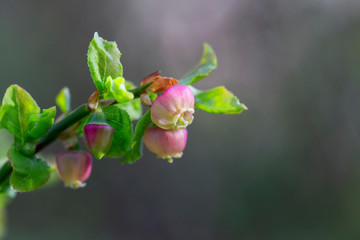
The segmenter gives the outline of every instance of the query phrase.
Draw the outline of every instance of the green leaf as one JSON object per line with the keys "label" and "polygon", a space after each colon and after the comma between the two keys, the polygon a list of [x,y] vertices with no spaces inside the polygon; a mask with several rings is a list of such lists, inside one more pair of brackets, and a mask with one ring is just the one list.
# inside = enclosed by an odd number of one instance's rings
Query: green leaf
{"label": "green leaf", "polygon": [[106,80],[105,85],[106,91],[104,95],[104,99],[110,99],[114,98],[118,103],[128,102],[134,98],[134,94],[130,92],[127,91],[125,85],[125,80],[123,77],[119,77],[113,80],[110,75]]}
{"label": "green leaf", "polygon": [[143,140],[141,139],[138,141],[134,142],[134,144],[132,147],[131,151],[127,152],[125,156],[122,160],[121,162],[122,164],[127,163],[132,164],[136,161],[142,157],[143,153]]}
{"label": "green leaf", "polygon": [[107,123],[114,127],[114,132],[112,141],[111,146],[109,150],[105,156],[108,157],[119,157],[123,156],[127,152],[128,152],[131,146],[131,141],[133,134],[132,128],[132,124],[128,113],[118,107],[112,105],[103,109],[104,115],[105,113]]}
{"label": "green leaf", "polygon": [[2,105],[0,109],[0,127],[8,130],[14,137],[17,144],[21,146],[29,142],[33,143],[46,134],[51,127],[53,123],[56,112],[55,107],[44,110],[42,114],[40,114],[40,109],[28,92],[16,85],[12,85],[7,90],[4,96]]}
{"label": "green leaf", "polygon": [[14,136],[16,142],[19,142],[20,144],[24,144],[27,138],[30,120],[33,116],[40,113],[40,109],[29,93],[17,85],[11,85],[6,91],[3,100],[2,105],[0,109],[0,127],[8,130],[8,132]]}
{"label": "green leaf", "polygon": [[217,66],[217,59],[215,54],[212,48],[209,44],[205,43],[204,42],[203,50],[203,54],[201,60],[196,67],[179,80],[179,84],[185,85],[189,85],[194,83],[202,79],[210,74]]}
{"label": "green leaf", "polygon": [[50,175],[49,179],[46,183],[46,184],[41,187],[42,190],[52,187],[56,184],[60,182],[61,182],[57,169],[55,161],[55,156],[56,155],[39,153],[38,156],[49,165],[50,169]]}
{"label": "green leaf", "polygon": [[1,129],[0,132],[0,168],[6,161],[7,163],[7,153],[9,148],[11,147],[12,143],[12,138],[10,134],[4,129]]}
{"label": "green leaf", "polygon": [[136,126],[135,131],[134,137],[132,141],[131,150],[127,153],[122,161],[122,163],[128,163],[132,164],[142,156],[142,146],[143,148],[142,138],[147,127],[152,123],[150,110],[148,110],[138,122]]}
{"label": "green leaf", "polygon": [[64,87],[59,93],[56,98],[56,103],[60,109],[63,113],[67,113],[70,112],[71,108],[71,97],[70,92],[68,87]]}
{"label": "green leaf", "polygon": [[11,85],[7,90],[4,96],[1,108],[0,109],[0,128],[5,128],[8,132],[14,136],[16,148],[26,155],[29,156],[33,154],[35,150],[35,142],[47,133],[53,124],[56,111],[55,107],[45,110],[40,115],[40,109],[28,92],[16,85]]}
{"label": "green leaf", "polygon": [[48,180],[50,176],[50,172],[51,170],[47,163],[40,159],[32,158],[27,157],[13,149],[9,150],[8,154],[11,164],[13,168],[13,171],[10,178],[10,184],[12,188],[18,191],[24,192],[33,190],[45,184]]}
{"label": "green leaf", "polygon": [[35,141],[36,141],[45,135],[46,135],[49,130],[52,126],[53,125],[56,113],[56,107],[52,107],[48,109],[44,109],[42,113],[30,128],[29,133],[29,137],[30,137]]}
{"label": "green leaf", "polygon": [[141,118],[142,114],[142,105],[140,99],[134,99],[134,100],[124,103],[119,104],[115,104],[115,106],[119,107],[121,109],[125,110],[129,114],[131,121],[137,120]]}
{"label": "green leaf", "polygon": [[106,92],[105,83],[106,79],[110,76],[114,79],[118,78],[123,76],[123,68],[120,62],[120,58],[121,54],[117,47],[116,42],[107,41],[99,37],[98,33],[95,33],[93,39],[90,43],[87,55],[88,55],[88,64],[93,80],[100,95]]}
{"label": "green leaf", "polygon": [[221,86],[208,90],[204,91],[199,90],[191,86],[191,89],[195,97],[195,107],[202,110],[210,113],[225,114],[240,114],[243,110],[247,110],[247,108],[244,104],[240,103],[239,99],[229,91],[225,87]]}

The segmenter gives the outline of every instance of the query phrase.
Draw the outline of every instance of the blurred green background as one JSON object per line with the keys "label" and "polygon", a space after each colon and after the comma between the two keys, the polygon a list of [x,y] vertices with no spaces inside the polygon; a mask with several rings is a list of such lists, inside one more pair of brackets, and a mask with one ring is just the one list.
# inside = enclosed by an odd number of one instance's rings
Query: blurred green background
{"label": "blurred green background", "polygon": [[[63,86],[68,86],[73,94],[73,108],[84,102],[95,88],[91,80],[86,61],[87,48],[95,30],[105,39],[116,41],[123,55],[121,60],[126,78],[139,84],[143,77],[157,70],[162,70],[163,75],[179,78],[199,61],[204,41],[212,45],[218,57],[219,67],[207,78],[195,85],[202,90],[224,84],[250,109],[240,115],[213,115],[198,110],[195,114],[195,121],[189,128],[188,145],[183,157],[170,165],[147,151],[141,160],[132,165],[120,165],[119,159],[106,159],[95,161],[92,175],[86,188],[77,191],[65,189],[60,182],[52,188],[19,194],[7,209],[8,240],[53,239],[97,239],[251,239],[360,239],[360,95],[360,2],[356,0],[203,0],[197,1],[185,0],[79,1],[1,0],[0,5],[0,91],[1,97],[10,84],[17,83],[31,93],[42,109],[53,106],[55,96]],[[48,154],[62,151],[58,142],[45,150]]]}

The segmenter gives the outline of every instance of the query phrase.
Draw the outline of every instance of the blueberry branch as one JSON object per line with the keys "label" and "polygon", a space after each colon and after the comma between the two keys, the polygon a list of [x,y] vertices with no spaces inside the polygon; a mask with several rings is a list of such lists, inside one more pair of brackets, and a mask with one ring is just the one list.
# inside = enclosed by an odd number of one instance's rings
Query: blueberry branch
{"label": "blueberry branch", "polygon": [[[35,153],[39,152],[56,140],[59,135],[65,130],[74,124],[80,121],[94,111],[90,108],[89,108],[88,104],[82,104],[63,119],[54,125],[44,137],[40,139],[36,147]],[[6,181],[10,176],[12,172],[12,168],[10,163],[8,160],[0,169],[0,183]],[[134,94],[134,98],[138,98],[145,89],[153,83],[149,81],[149,83],[130,90]],[[116,104],[115,100],[112,104]]]}
{"label": "blueberry branch", "polygon": [[61,132],[65,130],[74,124],[80,121],[91,113],[91,111],[88,106],[87,104],[83,104],[76,109],[63,119],[52,127],[47,134],[47,135],[40,139],[36,147],[36,153],[40,151],[55,140],[59,136]]}

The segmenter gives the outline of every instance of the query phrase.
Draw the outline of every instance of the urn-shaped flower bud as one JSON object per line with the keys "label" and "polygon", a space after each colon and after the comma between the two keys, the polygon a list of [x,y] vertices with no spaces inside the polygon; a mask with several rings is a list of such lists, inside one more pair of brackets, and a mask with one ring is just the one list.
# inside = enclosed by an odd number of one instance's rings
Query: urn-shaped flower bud
{"label": "urn-shaped flower bud", "polygon": [[165,129],[172,129],[185,128],[193,122],[194,104],[195,101],[194,96],[189,87],[182,85],[175,85],[170,87],[162,94],[155,99],[152,105],[151,110],[151,118],[154,123],[159,127]]}
{"label": "urn-shaped flower bud", "polygon": [[56,155],[56,162],[57,170],[61,179],[62,179],[66,187],[74,188],[74,189],[86,186],[86,184],[83,182],[88,179],[90,175],[92,167],[92,157],[90,153],[86,152],[66,152],[64,153],[60,153]]}
{"label": "urn-shaped flower bud", "polygon": [[158,158],[167,159],[170,163],[173,161],[172,158],[180,158],[182,155],[186,145],[187,137],[187,129],[179,129],[165,130],[155,126],[151,126],[146,129],[143,136],[143,140],[147,148],[152,152],[156,154]]}
{"label": "urn-shaped flower bud", "polygon": [[95,112],[90,122],[84,126],[84,129],[83,129],[85,144],[87,148],[97,159],[101,159],[107,152],[110,148],[114,131],[114,128],[108,124],[106,122],[102,112]]}

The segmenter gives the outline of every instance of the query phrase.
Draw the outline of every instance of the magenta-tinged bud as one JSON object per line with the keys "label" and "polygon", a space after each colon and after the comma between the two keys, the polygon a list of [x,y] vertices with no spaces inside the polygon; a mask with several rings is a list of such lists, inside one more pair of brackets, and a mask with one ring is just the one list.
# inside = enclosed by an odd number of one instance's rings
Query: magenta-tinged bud
{"label": "magenta-tinged bud", "polygon": [[194,96],[189,87],[182,85],[174,85],[166,89],[165,92],[156,98],[153,103],[151,109],[151,118],[154,123],[159,127],[165,129],[179,129],[185,128],[192,123],[193,119],[194,107],[194,103],[195,101]]}
{"label": "magenta-tinged bud", "polygon": [[91,124],[87,124],[84,128],[84,130],[85,144],[87,148],[97,159],[101,159],[107,152],[109,149],[111,145],[112,137],[114,132],[114,128],[113,127],[109,125]]}
{"label": "magenta-tinged bud", "polygon": [[158,158],[167,159],[170,163],[173,161],[172,158],[181,158],[186,145],[187,137],[187,129],[179,129],[165,130],[156,126],[152,126],[147,128],[143,136],[143,140],[147,148],[152,152],[156,154]]}
{"label": "magenta-tinged bud", "polygon": [[[100,120],[99,116],[95,116],[88,124],[84,126],[83,132],[84,134],[85,144],[87,148],[97,159],[101,159],[107,152],[110,148],[114,131],[113,127],[106,123],[105,119]],[[94,115],[101,114],[101,118],[104,118],[103,113],[94,113]]]}
{"label": "magenta-tinged bud", "polygon": [[83,183],[89,178],[91,172],[92,166],[92,157],[90,153],[86,152],[67,152],[63,153],[56,154],[56,164],[59,175],[65,184],[65,186],[75,189],[83,187],[87,184]]}

